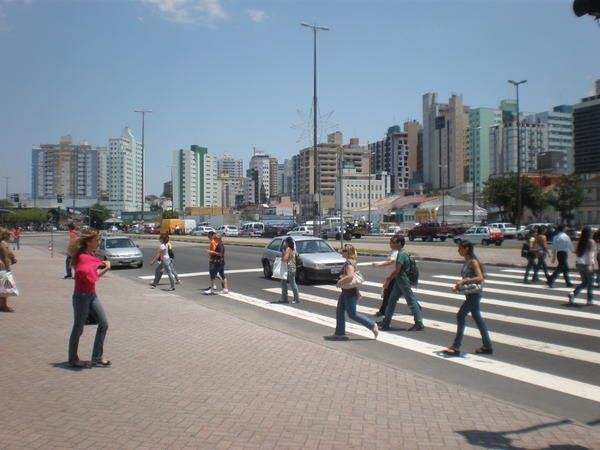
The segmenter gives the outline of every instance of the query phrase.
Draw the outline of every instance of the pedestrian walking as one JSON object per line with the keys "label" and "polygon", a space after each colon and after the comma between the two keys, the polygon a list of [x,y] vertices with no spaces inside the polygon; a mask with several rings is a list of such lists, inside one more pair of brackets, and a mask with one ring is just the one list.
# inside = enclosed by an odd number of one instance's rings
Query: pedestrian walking
{"label": "pedestrian walking", "polygon": [[596,276],[596,283],[599,287],[600,285],[600,228],[593,234],[593,239],[596,245],[597,252],[596,261],[597,265]]}
{"label": "pedestrian walking", "polygon": [[68,364],[75,368],[83,368],[88,365],[79,359],[78,352],[79,341],[87,320],[92,319],[98,323],[92,353],[92,364],[103,366],[108,366],[112,363],[103,357],[104,342],[108,328],[108,321],[103,307],[96,293],[96,283],[110,268],[110,262],[100,260],[94,255],[99,243],[99,233],[95,230],[85,230],[72,244],[69,253],[73,256],[71,261],[75,271],[75,280],[72,300],[74,321],[69,341],[68,354]]}
{"label": "pedestrian walking", "polygon": [[[167,234],[165,234],[165,238],[168,252],[169,259],[168,263],[172,274],[175,279],[175,284],[181,284],[181,282],[177,272],[176,271],[174,265],[174,260],[175,256],[172,244],[170,240],[170,236]],[[162,269],[159,274],[158,280],[154,280],[153,284],[158,285],[162,277]]]}
{"label": "pedestrian walking", "polygon": [[552,289],[554,281],[558,278],[560,273],[562,273],[567,287],[574,287],[570,280],[569,273],[568,257],[571,252],[574,252],[574,248],[570,238],[564,231],[566,226],[562,224],[557,227],[557,232],[552,241],[552,250],[553,254],[552,261],[553,265],[557,259],[558,261],[558,265],[552,273],[548,282],[548,286]]}
{"label": "pedestrian walking", "polygon": [[341,292],[338,299],[336,310],[336,326],[334,334],[326,338],[332,340],[343,340],[347,339],[345,332],[345,316],[347,312],[349,318],[359,323],[372,331],[375,339],[377,339],[379,332],[378,324],[373,320],[361,314],[356,311],[358,300],[360,296],[359,290],[357,286],[352,284],[356,272],[357,256],[355,248],[350,244],[344,244],[342,251],[342,255],[345,259],[341,278],[336,282],[336,287],[341,288]]}
{"label": "pedestrian walking", "polygon": [[414,324],[408,331],[420,331],[424,330],[423,318],[421,308],[412,290],[408,275],[410,263],[408,251],[404,250],[405,240],[404,236],[394,236],[393,239],[399,251],[396,262],[396,268],[383,284],[384,289],[391,285],[393,286],[389,298],[384,318],[379,324],[380,329],[385,330],[389,330],[396,305],[400,297],[404,296],[413,315]]}
{"label": "pedestrian walking", "polygon": [[452,290],[461,293],[465,293],[465,300],[461,306],[457,314],[457,332],[452,346],[444,350],[443,353],[449,356],[456,356],[460,355],[460,350],[464,334],[464,330],[466,325],[466,318],[470,312],[477,325],[483,341],[483,346],[475,350],[475,353],[482,354],[493,354],[493,349],[492,344],[486,324],[481,315],[480,306],[482,295],[482,288],[484,281],[484,270],[482,265],[475,255],[474,250],[474,245],[470,242],[466,240],[459,243],[458,251],[465,261],[461,269],[461,278],[455,285]]}
{"label": "pedestrian walking", "polygon": [[[10,249],[9,242],[11,237],[11,233],[8,229],[0,228],[0,270],[4,270],[10,273],[12,265],[17,263],[17,260],[14,254]],[[13,308],[8,305],[8,297],[0,297],[0,312],[16,312]]]}
{"label": "pedestrian walking", "polygon": [[20,250],[20,240],[21,232],[19,228],[17,226],[12,233],[13,240],[13,244],[12,249],[15,250]]}
{"label": "pedestrian walking", "polygon": [[[208,231],[207,235],[209,242],[208,256],[209,260],[209,275],[212,271],[213,261],[213,258],[214,260],[213,253],[218,245],[214,239],[215,233],[216,235],[215,231]],[[209,287],[206,288],[205,291],[210,289],[212,285],[213,284],[209,284]]]}
{"label": "pedestrian walking", "polygon": [[538,234],[536,228],[532,228],[527,238],[529,249],[527,255],[527,264],[524,277],[523,283],[529,284],[529,275],[530,271],[533,271],[535,276],[535,269],[537,265],[537,257],[538,253],[537,246],[537,238]]}
{"label": "pedestrian walking", "polygon": [[587,289],[587,306],[594,305],[593,297],[594,273],[598,270],[597,261],[597,251],[596,244],[592,238],[591,228],[587,226],[583,228],[575,253],[577,257],[576,262],[576,267],[581,277],[581,283],[575,287],[574,291],[568,294],[569,305],[575,305],[574,301],[577,296],[582,290]]}
{"label": "pedestrian walking", "polygon": [[71,256],[69,251],[74,245],[74,243],[77,237],[77,232],[75,228],[74,224],[69,224],[69,238],[68,249],[66,258],[65,263],[66,275],[65,273],[64,279],[69,279],[73,277],[72,271]]}
{"label": "pedestrian walking", "polygon": [[[373,262],[372,265],[374,267],[380,267],[395,266],[398,254],[398,247],[393,238],[389,240],[389,245],[391,250],[386,260],[382,261]],[[393,287],[393,283],[389,283],[387,287],[382,289],[382,301],[381,305],[379,309],[376,313],[376,317],[380,317],[385,315],[385,311],[387,307],[390,295]]]}
{"label": "pedestrian walking", "polygon": [[299,292],[295,277],[296,277],[297,265],[297,260],[298,254],[295,248],[295,243],[292,237],[288,236],[284,242],[285,247],[282,256],[282,262],[287,264],[287,278],[281,278],[282,295],[281,302],[288,303],[288,283],[291,288],[293,293],[293,299],[291,303],[299,303]]}
{"label": "pedestrian walking", "polygon": [[543,270],[546,279],[546,283],[548,283],[550,279],[546,259],[548,255],[547,236],[547,229],[545,225],[543,225],[538,228],[538,234],[536,240],[536,251],[537,263],[534,272],[532,281],[539,281],[539,273],[540,269]]}
{"label": "pedestrian walking", "polygon": [[169,240],[168,235],[162,233],[159,238],[160,244],[156,254],[150,264],[152,266],[158,261],[159,263],[155,270],[155,274],[154,281],[150,284],[152,287],[156,287],[162,275],[162,271],[165,271],[169,278],[170,284],[170,290],[173,291],[175,290],[175,279],[172,273],[171,269],[170,258],[168,252],[168,248],[167,244]]}
{"label": "pedestrian walking", "polygon": [[210,273],[209,272],[211,283],[210,288],[204,291],[205,294],[214,294],[216,290],[216,280],[218,276],[222,284],[222,293],[229,293],[227,279],[224,271],[225,267],[225,249],[221,234],[216,233],[213,237],[216,245],[214,250],[209,250],[209,256],[212,257]]}

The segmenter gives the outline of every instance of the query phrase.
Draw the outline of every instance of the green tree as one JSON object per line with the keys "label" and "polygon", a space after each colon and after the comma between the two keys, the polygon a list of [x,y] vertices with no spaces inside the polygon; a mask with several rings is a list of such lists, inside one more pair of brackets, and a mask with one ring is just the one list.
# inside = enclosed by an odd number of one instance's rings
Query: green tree
{"label": "green tree", "polygon": [[17,227],[32,226],[35,228],[48,220],[48,215],[46,210],[36,208],[31,209],[15,209],[12,214],[7,214],[5,217],[5,222],[10,226]]}
{"label": "green tree", "polygon": [[164,212],[163,210],[162,218],[165,219],[175,219],[179,218],[179,214],[177,211],[165,210]]}
{"label": "green tree", "polygon": [[5,199],[1,199],[0,202],[0,208],[13,208],[14,206],[14,204],[10,201]]}
{"label": "green tree", "polygon": [[573,174],[571,175],[565,175],[561,176],[555,189],[547,195],[547,202],[557,210],[561,217],[561,222],[569,225],[574,216],[572,211],[581,204],[584,198],[583,190],[580,185],[580,179],[578,175]]}
{"label": "green tree", "polygon": [[111,217],[111,213],[107,208],[100,204],[96,203],[89,208],[89,222],[91,227],[94,228],[99,229],[103,228],[104,221]]}
{"label": "green tree", "polygon": [[[503,219],[515,223],[517,218],[517,206],[518,180],[516,175],[512,175],[508,177],[498,178],[493,178],[484,183],[483,198],[485,204],[498,207]],[[541,187],[533,183],[526,177],[521,177],[521,188],[522,208],[528,208],[535,214],[539,214],[544,208],[547,201],[543,195]]]}

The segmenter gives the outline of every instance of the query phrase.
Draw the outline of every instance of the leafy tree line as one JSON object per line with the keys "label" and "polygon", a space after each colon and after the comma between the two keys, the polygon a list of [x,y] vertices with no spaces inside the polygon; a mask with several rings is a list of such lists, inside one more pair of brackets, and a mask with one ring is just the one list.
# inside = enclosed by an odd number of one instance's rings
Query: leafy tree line
{"label": "leafy tree line", "polygon": [[[539,215],[546,207],[551,206],[559,212],[562,223],[570,224],[574,217],[573,210],[583,202],[583,191],[580,185],[580,179],[578,175],[562,175],[554,190],[544,194],[541,187],[526,177],[521,177],[521,187],[522,209],[529,208],[535,215]],[[518,179],[516,175],[502,178],[493,178],[484,183],[483,196],[484,204],[488,206],[496,206],[500,211],[501,216],[514,224],[517,218]]]}

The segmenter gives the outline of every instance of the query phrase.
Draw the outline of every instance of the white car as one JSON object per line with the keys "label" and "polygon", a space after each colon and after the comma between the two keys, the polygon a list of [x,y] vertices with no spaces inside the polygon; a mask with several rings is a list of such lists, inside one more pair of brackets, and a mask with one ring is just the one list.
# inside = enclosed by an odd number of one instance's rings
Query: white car
{"label": "white car", "polygon": [[203,236],[207,236],[210,231],[216,232],[214,228],[209,226],[198,226],[191,234],[195,236],[199,236],[199,235]]}
{"label": "white car", "polygon": [[472,226],[463,233],[455,235],[453,239],[455,243],[459,243],[465,240],[467,240],[474,244],[480,243],[486,245],[495,244],[496,246],[500,246],[504,240],[504,236],[500,229],[489,226]]}
{"label": "white car", "polygon": [[314,231],[313,226],[309,226],[303,225],[302,226],[298,226],[286,233],[287,235],[292,236],[304,235],[305,236],[312,236],[314,235]]}
{"label": "white car", "polygon": [[239,231],[236,225],[223,225],[219,227],[218,227],[216,231],[218,233],[225,236],[239,236]]}
{"label": "white car", "polygon": [[515,225],[511,223],[506,223],[501,222],[497,223],[492,223],[488,225],[488,226],[500,229],[506,238],[512,239],[517,237],[517,230]]}

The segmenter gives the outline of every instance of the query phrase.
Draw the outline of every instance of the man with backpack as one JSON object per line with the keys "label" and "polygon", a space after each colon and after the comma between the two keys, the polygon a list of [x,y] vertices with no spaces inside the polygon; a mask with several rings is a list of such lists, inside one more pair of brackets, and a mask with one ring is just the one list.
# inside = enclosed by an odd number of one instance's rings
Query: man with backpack
{"label": "man with backpack", "polygon": [[389,330],[392,318],[395,308],[400,296],[404,296],[410,308],[414,318],[414,324],[408,331],[420,331],[424,330],[423,319],[420,306],[412,290],[411,285],[416,285],[418,278],[418,272],[415,261],[410,256],[404,249],[406,239],[402,236],[394,236],[392,239],[399,251],[396,263],[396,268],[383,284],[384,290],[393,282],[393,287],[386,310],[384,320],[379,323],[379,328],[383,330]]}

